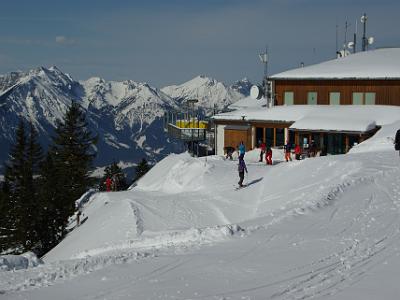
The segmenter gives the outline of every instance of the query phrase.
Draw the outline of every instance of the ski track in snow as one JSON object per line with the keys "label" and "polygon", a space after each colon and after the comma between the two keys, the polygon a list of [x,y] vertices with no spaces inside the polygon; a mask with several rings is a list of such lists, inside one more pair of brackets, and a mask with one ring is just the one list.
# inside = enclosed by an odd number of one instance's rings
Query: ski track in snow
{"label": "ski track in snow", "polygon": [[[258,209],[267,202],[279,200],[284,192],[268,194],[267,186],[263,180],[239,192],[242,198],[252,194],[255,199],[247,203],[233,203],[242,205],[243,209],[253,208],[247,220],[242,220],[244,230],[238,226],[230,225],[232,219],[221,207],[232,204],[233,200],[228,198],[231,191],[221,194],[205,191],[195,198],[193,192],[186,195],[193,204],[205,205],[220,225],[179,230],[168,230],[157,232],[146,232],[146,220],[154,217],[162,221],[165,212],[158,211],[154,206],[160,194],[150,194],[154,202],[130,198],[124,200],[129,202],[136,225],[137,238],[107,247],[95,248],[75,255],[78,259],[50,263],[32,269],[9,272],[0,272],[0,294],[29,290],[49,285],[99,270],[110,265],[122,264],[158,258],[168,253],[188,253],[206,245],[211,245],[232,239],[233,235],[244,238],[263,233],[268,233],[268,237],[233,258],[226,260],[225,265],[241,261],[281,243],[299,247],[308,243],[326,244],[327,250],[322,256],[312,259],[306,259],[303,264],[285,267],[266,275],[263,283],[241,285],[236,289],[221,288],[221,292],[216,292],[178,299],[222,299],[244,295],[265,295],[265,299],[300,299],[323,298],[333,296],[358,283],[377,266],[399,255],[398,246],[400,242],[400,187],[399,167],[384,166],[378,169],[373,166],[363,166],[356,162],[351,161],[345,163],[342,168],[342,174],[333,174],[329,179],[316,178],[320,169],[315,169],[308,175],[315,178],[316,182],[291,189],[290,194],[300,194],[304,199],[297,206],[288,200],[286,207],[274,210],[270,217],[268,211]],[[123,281],[109,290],[91,295],[84,299],[102,299],[130,289],[141,282],[154,280],[178,269],[189,262],[189,258],[178,256],[163,265],[143,275],[134,275],[129,282]],[[183,206],[179,199],[171,201],[173,216],[177,224],[188,222],[201,222],[202,218],[193,211],[191,206]],[[333,234],[307,240],[303,240],[299,232],[303,223],[311,213],[317,218],[312,224],[304,225],[307,233],[318,232],[322,228]],[[280,225],[292,222],[301,222],[298,231],[291,230],[287,238],[279,229]],[[328,166],[333,167],[338,161],[323,161],[320,168]],[[274,167],[294,168],[306,162],[302,162]],[[252,224],[252,218],[266,219],[264,223]],[[363,201],[353,201],[354,196],[361,197]],[[221,184],[221,191],[229,185]],[[391,188],[386,184],[391,179]],[[307,197],[301,194],[308,191]]]}

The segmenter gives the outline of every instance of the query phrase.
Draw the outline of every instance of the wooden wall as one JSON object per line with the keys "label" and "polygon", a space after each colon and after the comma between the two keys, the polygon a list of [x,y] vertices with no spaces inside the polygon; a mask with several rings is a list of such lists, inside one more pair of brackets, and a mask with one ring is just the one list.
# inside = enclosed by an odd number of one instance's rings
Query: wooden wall
{"label": "wooden wall", "polygon": [[318,92],[317,104],[328,105],[329,103],[329,92],[341,92],[340,99],[342,105],[352,105],[352,92],[376,92],[375,105],[395,105],[400,106],[400,80],[278,80],[274,80],[275,105],[284,105],[284,92],[287,91],[294,92],[294,104],[307,104],[307,92]]}
{"label": "wooden wall", "polygon": [[240,143],[242,141],[243,141],[247,151],[251,150],[252,148],[251,128],[245,130],[231,129],[225,129],[224,132],[224,147],[226,147],[230,146],[236,149]]}

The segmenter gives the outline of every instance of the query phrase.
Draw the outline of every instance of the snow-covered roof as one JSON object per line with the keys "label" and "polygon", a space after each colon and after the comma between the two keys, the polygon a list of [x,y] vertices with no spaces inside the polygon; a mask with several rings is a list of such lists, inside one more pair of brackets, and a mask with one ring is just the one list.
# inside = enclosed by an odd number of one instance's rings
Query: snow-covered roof
{"label": "snow-covered roof", "polygon": [[359,132],[367,132],[375,128],[376,128],[376,122],[373,120],[361,118],[350,119],[337,116],[326,117],[318,116],[310,115],[312,116],[307,116],[297,121],[288,128],[292,129],[303,130],[326,131],[336,131]]}
{"label": "snow-covered roof", "polygon": [[374,127],[392,123],[400,120],[400,107],[394,106],[372,105],[339,105],[335,106],[323,105],[292,105],[290,106],[276,106],[269,109],[265,108],[252,108],[242,109],[226,113],[219,114],[212,117],[217,121],[242,121],[244,115],[245,121],[254,122],[274,122],[293,123],[289,128],[301,130],[327,130],[338,131],[365,132],[374,128]]}
{"label": "snow-covered roof", "polygon": [[282,72],[269,77],[272,79],[400,79],[400,48],[383,48],[349,55],[345,57],[331,60],[317,64]]}

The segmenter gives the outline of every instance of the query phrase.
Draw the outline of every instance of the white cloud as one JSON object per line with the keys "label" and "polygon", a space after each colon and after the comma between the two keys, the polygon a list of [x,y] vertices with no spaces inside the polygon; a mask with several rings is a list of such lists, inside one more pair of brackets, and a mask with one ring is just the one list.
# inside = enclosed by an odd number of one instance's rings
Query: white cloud
{"label": "white cloud", "polygon": [[75,40],[72,39],[65,36],[59,35],[61,36],[56,36],[55,40],[57,44],[66,45],[70,45],[75,44]]}

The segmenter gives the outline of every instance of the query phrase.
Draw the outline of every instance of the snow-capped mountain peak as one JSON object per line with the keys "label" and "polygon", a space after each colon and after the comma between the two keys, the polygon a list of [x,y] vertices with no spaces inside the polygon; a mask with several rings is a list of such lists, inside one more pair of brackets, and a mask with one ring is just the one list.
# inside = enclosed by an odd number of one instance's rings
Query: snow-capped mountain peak
{"label": "snow-capped mountain peak", "polygon": [[196,99],[199,101],[197,105],[202,108],[208,113],[214,110],[214,106],[218,110],[223,110],[231,104],[248,95],[250,93],[244,89],[241,90],[236,87],[227,86],[223,83],[204,75],[200,75],[180,85],[173,85],[162,88],[161,91],[162,91],[178,102],[181,103],[189,99]]}

